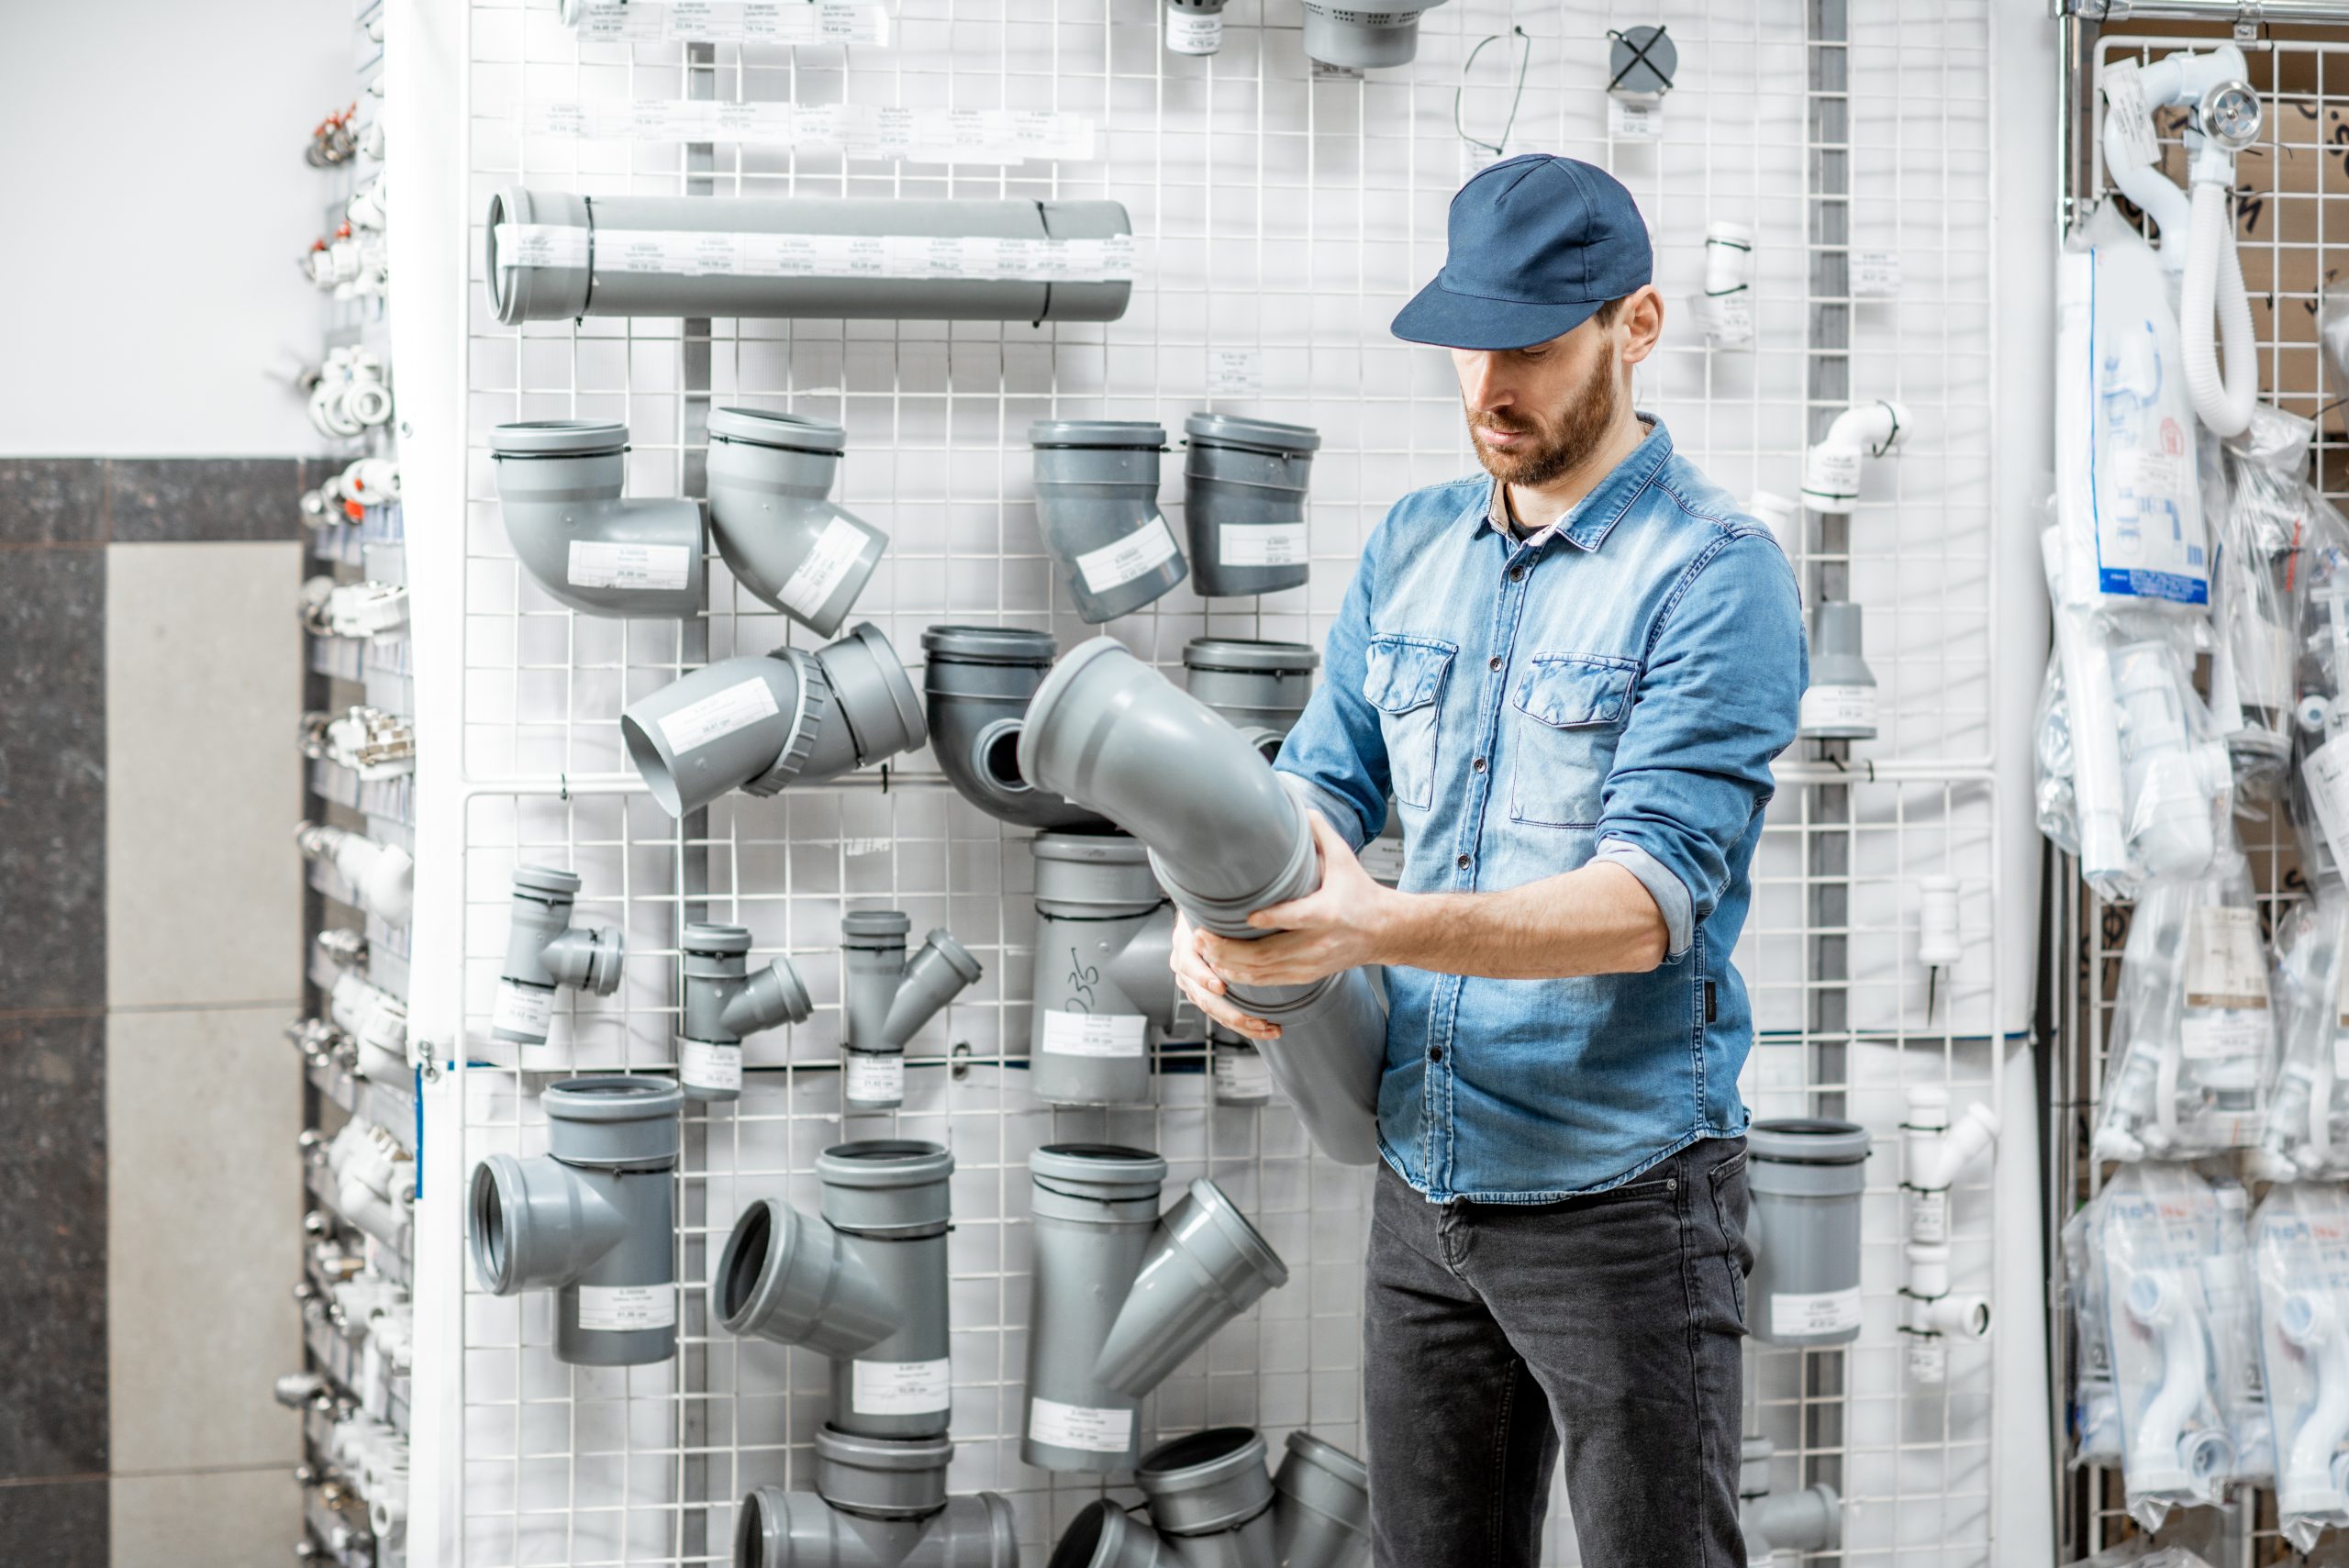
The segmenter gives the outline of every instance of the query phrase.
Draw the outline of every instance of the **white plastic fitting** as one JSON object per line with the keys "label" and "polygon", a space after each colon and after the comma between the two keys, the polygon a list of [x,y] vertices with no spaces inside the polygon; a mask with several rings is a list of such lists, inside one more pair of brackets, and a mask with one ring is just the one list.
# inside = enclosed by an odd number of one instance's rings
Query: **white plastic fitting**
{"label": "white plastic fitting", "polygon": [[1756,490],[1747,499],[1748,512],[1765,524],[1790,562],[1799,561],[1802,542],[1800,509],[1795,501],[1769,491]]}
{"label": "white plastic fitting", "polygon": [[1920,926],[1919,962],[1929,968],[1943,969],[1954,967],[1962,956],[1958,917],[1958,881],[1954,875],[1938,874],[1920,877],[1918,883],[1920,897]]}
{"label": "white plastic fitting", "polygon": [[1805,464],[1801,498],[1812,510],[1839,516],[1852,511],[1858,498],[1865,459],[1887,454],[1911,425],[1909,412],[1900,402],[1878,399],[1851,406],[1836,417],[1824,438],[1809,449]]}
{"label": "white plastic fitting", "polygon": [[406,1051],[407,1021],[404,1002],[353,972],[346,972],[338,978],[328,996],[330,1019],[355,1045],[352,1071],[356,1076],[382,1082],[406,1082],[411,1074]]}
{"label": "white plastic fitting", "polygon": [[1991,1309],[1987,1296],[1951,1294],[1951,1251],[1947,1246],[1910,1243],[1906,1250],[1909,1273],[1907,1322],[1911,1332],[1974,1340],[1987,1339],[1991,1327]]}
{"label": "white plastic fitting", "polygon": [[406,924],[412,909],[415,861],[406,850],[350,830],[305,821],[297,825],[295,840],[305,857],[329,860],[363,909],[392,924]]}
{"label": "white plastic fitting", "polygon": [[[1903,1124],[1905,1185],[1915,1194],[1944,1193],[1972,1162],[1994,1148],[2000,1130],[1999,1120],[1987,1106],[1978,1101],[1967,1106],[1954,1129],[1950,1123],[1948,1089],[1938,1085],[1913,1085],[1908,1091],[1908,1116]],[[1946,1241],[1946,1207],[1930,1226],[1920,1223],[1917,1207],[1912,1205],[1911,1240],[1932,1242]]]}
{"label": "white plastic fitting", "polygon": [[2157,1338],[2162,1350],[2162,1380],[2135,1420],[2135,1440],[2129,1447],[2126,1462],[2133,1494],[2211,1496],[2214,1481],[2230,1464],[2231,1444],[2217,1429],[2188,1429],[2204,1402],[2210,1374],[2210,1347],[2199,1315],[2189,1303],[2185,1286],[2167,1270],[2138,1273],[2129,1284],[2123,1304],[2130,1320]]}
{"label": "white plastic fitting", "polygon": [[302,591],[302,614],[305,624],[317,635],[373,640],[404,632],[408,621],[408,598],[406,587],[375,582],[340,583],[322,574],[305,581]]}
{"label": "white plastic fitting", "polygon": [[335,1207],[343,1218],[374,1240],[396,1251],[405,1249],[414,1190],[414,1162],[388,1131],[372,1122],[355,1117],[349,1120],[325,1150],[324,1162],[333,1177]]}
{"label": "white plastic fitting", "polygon": [[1694,303],[1695,312],[1709,341],[1717,347],[1745,347],[1753,342],[1754,332],[1751,286],[1754,269],[1754,230],[1749,225],[1717,220],[1707,225],[1704,242],[1705,269],[1702,291]]}
{"label": "white plastic fitting", "polygon": [[2288,1516],[2349,1511],[2349,1456],[2340,1451],[2349,1438],[2349,1340],[2334,1297],[2327,1293],[2301,1289],[2288,1295],[2276,1319],[2281,1338],[2310,1359],[2318,1396],[2291,1440],[2278,1476],[2278,1512]]}

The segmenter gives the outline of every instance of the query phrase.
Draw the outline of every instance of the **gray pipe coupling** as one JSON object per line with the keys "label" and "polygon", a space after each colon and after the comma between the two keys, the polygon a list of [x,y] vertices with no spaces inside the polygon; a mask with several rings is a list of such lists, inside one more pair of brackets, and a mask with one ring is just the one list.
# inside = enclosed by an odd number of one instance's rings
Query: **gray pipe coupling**
{"label": "gray pipe coupling", "polygon": [[1275,760],[1282,743],[1310,699],[1319,654],[1308,645],[1291,642],[1201,637],[1187,643],[1183,653],[1186,691],[1241,730],[1268,763]]}
{"label": "gray pipe coupling", "polygon": [[1138,1455],[1140,1400],[1214,1332],[1288,1277],[1285,1263],[1213,1183],[1200,1177],[1163,1217],[1157,1211],[1166,1162],[1149,1151],[1108,1145],[1062,1144],[1031,1152],[1034,1279],[1026,1381],[1030,1398],[1023,1430],[1021,1459],[1047,1470],[1105,1473],[1128,1468]]}
{"label": "gray pipe coupling", "polygon": [[1127,836],[1042,833],[1033,840],[1037,922],[1030,1063],[1031,1093],[1054,1104],[1145,1104],[1152,1098],[1149,1047],[1172,1026],[1177,996],[1170,966],[1174,910],[1159,887],[1144,845]]}
{"label": "gray pipe coupling", "polygon": [[1030,698],[1046,677],[1056,653],[1050,633],[991,627],[934,626],[922,633],[928,724],[933,753],[952,785],[972,805],[998,820],[1030,828],[1108,829],[1106,819],[1032,784],[1019,774],[1015,751]]}
{"label": "gray pipe coupling", "polygon": [[710,413],[707,471],[710,526],[719,551],[735,578],[763,600],[823,638],[836,633],[885,552],[888,536],[829,500],[845,447],[845,428],[830,421],[743,408],[723,408]]}
{"label": "gray pipe coupling", "polygon": [[800,976],[785,956],[753,973],[747,966],[751,933],[739,926],[695,922],[686,925],[682,935],[682,1026],[678,1041],[679,1080],[688,1098],[712,1101],[739,1100],[741,1085],[743,1037],[782,1025],[805,1022],[814,1007]]}
{"label": "gray pipe coupling", "polygon": [[506,534],[521,565],[552,599],[582,614],[613,617],[685,617],[701,614],[707,597],[701,506],[689,499],[623,499],[629,428],[615,422],[553,420],[500,425],[491,434],[493,465]]}
{"label": "gray pipe coupling", "polygon": [[832,1423],[841,1432],[881,1438],[928,1437],[946,1432],[950,1413],[948,1229],[952,1157],[941,1145],[876,1139],[826,1149],[816,1163],[822,1188],[820,1222],[775,1199],[762,1200],[739,1218],[717,1263],[711,1286],[712,1307],[728,1331],[813,1349],[831,1358]]}
{"label": "gray pipe coupling", "polygon": [[1277,1476],[1265,1476],[1265,1442],[1248,1429],[1212,1429],[1163,1444],[1142,1458],[1135,1474],[1150,1512],[1147,1524],[1105,1501],[1080,1512],[1051,1557],[1048,1568],[1358,1568],[1369,1558],[1367,1475],[1359,1460],[1305,1432],[1291,1433]]}
{"label": "gray pipe coupling", "polygon": [[1186,418],[1186,517],[1195,591],[1208,597],[1260,595],[1304,585],[1310,573],[1304,504],[1313,453],[1320,444],[1319,433],[1307,427],[1203,412]]}
{"label": "gray pipe coupling", "polygon": [[1159,459],[1166,442],[1163,428],[1151,422],[1040,420],[1030,427],[1038,514],[1044,541],[1085,624],[1098,624],[1140,609],[1174,589],[1188,573],[1181,550],[1158,506]]}
{"label": "gray pipe coupling", "polygon": [[577,874],[553,868],[524,866],[514,871],[508,941],[493,1011],[493,1038],[526,1045],[543,1044],[547,1040],[556,989],[565,985],[586,989],[598,995],[610,995],[618,986],[624,955],[624,936],[618,926],[573,926],[573,901],[582,884]]}
{"label": "gray pipe coupling", "polygon": [[537,1288],[557,1291],[555,1355],[565,1363],[633,1366],[665,1361],[674,1353],[676,1330],[674,1168],[679,1156],[681,1089],[657,1079],[619,1074],[561,1080],[543,1091],[550,1151],[526,1159],[497,1153],[473,1168],[468,1210],[473,1266],[485,1289],[500,1296]]}
{"label": "gray pipe coupling", "polygon": [[[1108,239],[1132,232],[1126,210],[1117,202],[774,197],[588,197],[563,192],[511,188],[492,196],[485,222],[485,277],[492,306],[501,324],[617,316],[791,318],[1108,322],[1122,317],[1131,295],[1131,280],[1054,281],[1022,276],[857,276],[841,264],[866,265],[863,256],[832,255],[853,250],[878,255],[892,239],[1056,241]],[[779,253],[780,267],[746,252],[761,250],[801,252],[807,272]],[[962,272],[989,270],[952,252],[975,247],[948,247],[943,260]],[[855,239],[884,241],[881,246],[843,246]]]}
{"label": "gray pipe coupling", "polygon": [[931,929],[920,949],[907,957],[910,920],[903,912],[888,910],[854,912],[843,917],[841,948],[846,971],[843,1001],[843,1104],[851,1111],[886,1110],[903,1104],[905,1046],[954,997],[983,976],[982,965],[946,929]]}
{"label": "gray pipe coupling", "polygon": [[630,762],[665,813],[679,818],[737,788],[756,795],[772,795],[790,784],[820,783],[923,744],[927,734],[915,692],[891,644],[871,623],[859,623],[848,636],[810,654],[791,647],[710,664],[629,706],[621,715],[621,730]]}
{"label": "gray pipe coupling", "polygon": [[817,1480],[814,1493],[787,1493],[777,1487],[760,1487],[745,1496],[738,1511],[732,1558],[733,1568],[1017,1568],[1019,1558],[1012,1511],[1007,1500],[996,1494],[948,1496],[944,1485],[953,1446],[942,1437],[895,1440],[856,1437],[825,1426],[815,1436]]}
{"label": "gray pipe coupling", "polygon": [[[1199,700],[1183,692],[1108,638],[1087,642],[1063,658],[1032,699],[1018,752],[1021,773],[1106,815],[1148,845],[1159,883],[1196,927],[1243,940],[1266,934],[1245,922],[1252,911],[1309,893],[1319,884],[1319,861],[1305,811],[1245,736]],[[1358,968],[1307,986],[1230,987],[1233,1002],[1281,1026],[1281,1035],[1259,1047],[1267,1068],[1321,1151],[1342,1163],[1371,1164],[1379,1158],[1375,1113],[1386,1048],[1385,1006],[1372,975]]]}

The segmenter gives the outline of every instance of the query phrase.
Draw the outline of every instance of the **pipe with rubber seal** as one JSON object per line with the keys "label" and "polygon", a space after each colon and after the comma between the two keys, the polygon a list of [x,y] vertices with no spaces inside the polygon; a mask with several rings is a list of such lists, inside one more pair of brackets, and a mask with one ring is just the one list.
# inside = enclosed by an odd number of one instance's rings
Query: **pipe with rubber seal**
{"label": "pipe with rubber seal", "polygon": [[1170,960],[1174,914],[1151,869],[1146,847],[1126,835],[1043,833],[1033,840],[1037,924],[1030,1063],[1030,1091],[1047,1103],[1079,1105],[1144,1105],[1152,1099],[1150,1046],[1172,1026],[1177,999]]}
{"label": "pipe with rubber seal", "polygon": [[743,587],[821,637],[835,635],[888,546],[886,534],[831,502],[829,496],[845,448],[846,429],[830,421],[744,408],[722,408],[710,413],[707,471],[710,532],[729,569]]}
{"label": "pipe with rubber seal", "polygon": [[1029,428],[1038,516],[1046,549],[1057,565],[1083,621],[1095,625],[1140,610],[1184,582],[1189,569],[1156,500],[1165,434],[1162,426],[1147,421],[1038,420]]}
{"label": "pipe with rubber seal", "polygon": [[1104,1501],[1082,1510],[1055,1549],[1048,1568],[1360,1568],[1369,1557],[1367,1475],[1360,1461],[1305,1431],[1291,1432],[1278,1473],[1264,1475],[1265,1446],[1261,1435],[1245,1428],[1211,1429],[1162,1444],[1140,1460],[1135,1479],[1149,1509],[1147,1523]]}
{"label": "pipe with rubber seal", "polygon": [[932,751],[948,781],[963,798],[992,817],[1017,826],[1048,829],[1108,830],[1108,820],[1027,781],[1018,771],[1017,746],[1030,697],[1047,676],[1057,651],[1050,633],[994,627],[932,626],[922,633],[927,720]]}
{"label": "pipe with rubber seal", "polygon": [[827,1426],[817,1430],[815,1491],[796,1494],[771,1486],[757,1488],[744,1497],[738,1512],[731,1561],[733,1568],[1017,1568],[1019,1554],[1011,1505],[995,1493],[950,1496],[944,1488],[953,1445],[943,1436],[896,1440],[860,1437]]}
{"label": "pipe with rubber seal", "polygon": [[491,434],[491,451],[504,530],[520,565],[550,597],[578,613],[602,617],[683,618],[701,614],[707,598],[703,517],[698,502],[676,498],[624,499],[628,427],[615,422],[551,420],[499,425]]}
{"label": "pipe with rubber seal", "polygon": [[785,956],[751,973],[746,960],[752,940],[747,928],[695,921],[686,925],[682,935],[682,1024],[678,1042],[680,1083],[688,1098],[707,1101],[732,1101],[740,1098],[744,1036],[784,1025],[806,1022],[814,1006],[800,976]]}
{"label": "pipe with rubber seal", "polygon": [[1208,597],[1261,595],[1304,585],[1309,575],[1309,552],[1304,505],[1313,455],[1321,439],[1311,428],[1219,414],[1200,413],[1186,419],[1185,516],[1195,592]]}

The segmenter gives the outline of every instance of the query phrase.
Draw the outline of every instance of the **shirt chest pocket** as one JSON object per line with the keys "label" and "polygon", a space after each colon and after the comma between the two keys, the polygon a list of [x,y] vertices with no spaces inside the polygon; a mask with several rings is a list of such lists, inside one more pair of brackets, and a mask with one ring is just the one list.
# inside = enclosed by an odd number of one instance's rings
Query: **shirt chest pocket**
{"label": "shirt chest pocket", "polygon": [[1400,805],[1424,810],[1431,804],[1434,775],[1438,759],[1438,722],[1442,689],[1457,651],[1456,644],[1386,633],[1375,635],[1368,645],[1362,695],[1378,711],[1395,797]]}
{"label": "shirt chest pocket", "polygon": [[1631,705],[1637,670],[1632,662],[1599,655],[1538,653],[1514,684],[1510,701],[1513,751],[1510,815],[1513,821],[1546,827],[1591,828],[1600,819],[1603,789]]}

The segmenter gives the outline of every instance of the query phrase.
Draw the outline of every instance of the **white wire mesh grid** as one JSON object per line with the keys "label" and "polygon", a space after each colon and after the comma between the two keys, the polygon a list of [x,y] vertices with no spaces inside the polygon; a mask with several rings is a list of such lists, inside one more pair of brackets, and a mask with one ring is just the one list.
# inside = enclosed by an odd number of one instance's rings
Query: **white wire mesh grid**
{"label": "white wire mesh grid", "polygon": [[[936,621],[994,621],[1084,634],[1052,586],[1027,487],[1026,422],[1051,415],[1162,419],[1216,406],[1317,426],[1308,588],[1251,602],[1169,597],[1108,629],[1162,667],[1202,633],[1319,640],[1364,537],[1397,495],[1470,466],[1447,366],[1386,335],[1389,315],[1441,263],[1444,205],[1470,166],[1452,120],[1463,61],[1478,39],[1523,27],[1531,50],[1522,105],[1506,139],[1507,50],[1485,50],[1459,107],[1472,135],[1609,166],[1649,215],[1674,325],[1641,386],[1680,447],[1732,492],[1795,490],[1809,423],[1810,161],[1805,6],[1720,0],[1617,15],[1461,0],[1428,16],[1416,64],[1368,82],[1308,68],[1290,6],[1231,0],[1222,53],[1207,61],[1163,54],[1153,7],[1129,0],[907,0],[888,50],[717,45],[704,68],[679,44],[582,44],[541,2],[469,8],[470,210],[513,183],[604,194],[1110,196],[1130,207],[1146,270],[1126,318],[1111,326],[718,321],[707,340],[708,389],[688,384],[702,350],[674,320],[495,325],[483,301],[474,229],[466,533],[466,578],[463,713],[425,717],[478,782],[465,820],[467,1076],[462,1155],[542,1149],[541,1067],[668,1065],[678,924],[705,913],[751,928],[757,959],[787,953],[817,995],[810,1023],[752,1039],[745,1099],[688,1118],[680,1266],[684,1351],[672,1365],[602,1373],[555,1363],[545,1297],[468,1295],[462,1387],[467,1564],[724,1561],[735,1498],[754,1484],[799,1484],[826,1396],[819,1361],[710,1330],[698,1284],[739,1207],[769,1193],[812,1204],[813,1154],[840,1137],[897,1131],[955,1150],[953,1486],[1010,1495],[1026,1551],[1041,1552],[1097,1486],[1019,1464],[1029,1149],[1051,1139],[1112,1137],[1166,1153],[1175,1180],[1209,1173],[1260,1224],[1297,1274],[1166,1384],[1144,1415],[1160,1435],[1223,1420],[1314,1431],[1358,1452],[1364,1178],[1312,1157],[1288,1112],[1212,1106],[1195,1048],[1164,1051],[1154,1108],[1055,1112],[1024,1093],[1032,875],[1025,844],[949,793],[919,758],[889,779],[718,804],[689,842],[623,772],[617,712],[707,657],[765,651],[796,634],[713,563],[707,647],[672,624],[578,618],[537,593],[506,546],[485,449],[490,426],[515,418],[608,417],[629,425],[631,494],[683,494],[696,472],[702,411],[739,401],[841,419],[850,434],[838,499],[891,533],[891,550],[857,607],[906,651]],[[1792,782],[1837,776],[1817,765],[1782,768],[1742,962],[1768,1035],[1746,1078],[1760,1114],[1840,1105],[1877,1134],[1865,1223],[1866,1331],[1848,1356],[1755,1351],[1756,1385],[1788,1485],[1832,1465],[1850,1502],[1845,1558],[1887,1562],[1989,1561],[1987,1355],[1959,1347],[1946,1392],[1908,1386],[1899,1367],[1899,1087],[1946,1083],[1961,1103],[1995,1093],[1991,748],[1988,6],[1911,2],[1851,21],[1851,244],[1899,257],[1900,295],[1852,307],[1852,392],[1903,398],[1917,420],[1899,457],[1875,464],[1843,550],[1811,534],[1798,565],[1847,568],[1884,695],[1884,728],[1831,795]],[[947,169],[718,143],[706,173],[676,145],[521,136],[534,103],[691,98],[1053,109],[1097,122],[1096,161]],[[988,973],[914,1045],[902,1113],[839,1120],[837,931],[842,907],[895,907],[957,932]],[[523,1065],[485,1045],[514,865],[539,862],[584,874],[579,918],[625,926],[629,977],[611,999],[565,998],[548,1055]],[[1701,272],[1701,229],[1718,217],[1757,227],[1755,348],[1715,352],[1682,320]],[[1608,139],[1606,28],[1665,20],[1683,59],[1657,142]],[[1958,875],[1967,959],[1941,977],[1932,1018],[1914,954],[1916,877]],[[1841,944],[1851,1021],[1830,1040],[1812,1032],[1811,951]],[[1822,834],[1849,841],[1847,920],[1820,928],[1809,845]],[[1958,1277],[1987,1284],[1987,1182],[1977,1176],[1955,1205]],[[1207,397],[1209,350],[1251,354],[1261,394]],[[1575,1560],[1560,1507],[1551,1558]]]}

